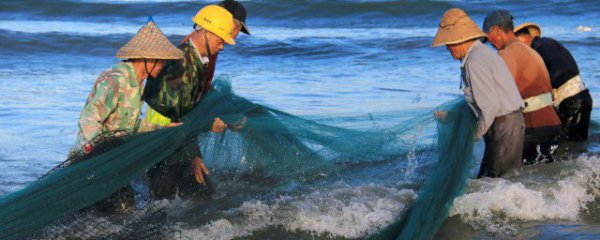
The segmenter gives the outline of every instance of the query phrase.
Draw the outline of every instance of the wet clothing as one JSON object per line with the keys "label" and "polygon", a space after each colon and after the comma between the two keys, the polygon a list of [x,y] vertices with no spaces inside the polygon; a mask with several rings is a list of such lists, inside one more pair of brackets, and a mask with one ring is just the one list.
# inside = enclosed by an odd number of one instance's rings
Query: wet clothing
{"label": "wet clothing", "polygon": [[486,148],[479,177],[498,177],[510,170],[522,166],[521,158],[523,145],[524,121],[520,110],[524,105],[512,76],[503,60],[489,48],[477,40],[469,49],[461,64],[463,90],[467,102],[474,114],[478,119],[478,125],[475,138],[484,137]]}
{"label": "wet clothing", "polygon": [[158,126],[146,122],[139,119],[142,108],[142,93],[143,89],[139,84],[132,64],[127,62],[121,62],[102,73],[96,80],[94,85],[88,97],[80,116],[79,125],[79,145],[90,141],[103,132],[125,131],[130,134],[137,132],[156,129]]}
{"label": "wet clothing", "polygon": [[500,177],[508,171],[522,166],[522,155],[524,144],[525,126],[523,116],[520,110],[515,111],[515,112],[496,118],[494,122],[484,137],[485,143],[485,150],[478,177]]}
{"label": "wet clothing", "polygon": [[541,163],[549,163],[555,161],[554,153],[558,146],[560,134],[561,126],[549,126],[547,127],[531,128],[527,128],[525,131],[524,150],[523,155],[524,157],[523,164],[528,165],[536,164]]}
{"label": "wet clothing", "polygon": [[561,133],[561,139],[573,141],[583,141],[587,140],[592,108],[593,108],[593,101],[588,89],[572,97],[566,99],[562,101],[557,110],[559,116],[562,124]]}
{"label": "wet clothing", "polygon": [[[557,41],[551,38],[541,37],[535,37],[532,41],[531,46],[542,58],[549,73],[551,84],[553,89],[557,89],[574,77],[580,74],[578,67],[571,53],[561,44]],[[585,90],[577,94],[562,101],[556,110],[561,121],[562,125],[561,135],[563,139],[567,140],[578,141],[586,140],[588,135],[588,130],[593,104],[593,102],[588,90]]]}
{"label": "wet clothing", "polygon": [[523,107],[524,105],[513,79],[506,65],[499,56],[486,46],[477,40],[470,48],[465,56],[462,60],[461,68],[462,74],[462,88],[467,102],[473,112],[478,119],[478,125],[475,138],[478,139],[484,135],[493,123],[496,117],[508,114]]}

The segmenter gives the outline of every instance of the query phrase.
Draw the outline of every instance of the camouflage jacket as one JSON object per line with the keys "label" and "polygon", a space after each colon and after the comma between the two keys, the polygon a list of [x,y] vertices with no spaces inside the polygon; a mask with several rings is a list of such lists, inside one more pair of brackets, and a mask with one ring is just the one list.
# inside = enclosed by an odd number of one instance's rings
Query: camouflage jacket
{"label": "camouflage jacket", "polygon": [[212,78],[212,74],[207,74],[207,68],[210,72],[214,71],[215,58],[211,59],[208,65],[203,64],[195,47],[190,40],[181,44],[179,47],[185,54],[183,60],[173,60],[167,61],[160,74],[155,79],[148,79],[145,88],[143,98],[152,109],[176,122],[180,121],[184,114],[190,111],[200,100],[204,94],[210,87],[210,78]]}
{"label": "camouflage jacket", "polygon": [[122,62],[105,71],[97,78],[84,107],[81,113],[79,122],[80,136],[78,140],[80,144],[91,141],[95,137],[99,135],[103,132],[109,132],[121,130],[125,131],[130,134],[139,131],[143,128],[145,130],[151,128],[148,124],[140,122],[139,118],[142,107],[142,89],[138,83],[136,74],[131,63]]}

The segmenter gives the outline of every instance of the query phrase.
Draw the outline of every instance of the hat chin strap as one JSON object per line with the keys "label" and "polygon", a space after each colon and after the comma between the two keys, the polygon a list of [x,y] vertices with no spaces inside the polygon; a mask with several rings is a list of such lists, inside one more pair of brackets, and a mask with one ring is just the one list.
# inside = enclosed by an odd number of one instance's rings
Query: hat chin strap
{"label": "hat chin strap", "polygon": [[205,30],[204,30],[205,46],[207,53],[208,57],[211,58],[212,58],[212,54],[211,52],[209,43],[207,35],[207,31]]}
{"label": "hat chin strap", "polygon": [[148,59],[144,58],[144,62],[145,70],[148,75],[148,77],[152,77],[151,72],[153,72],[157,64],[158,60],[156,60],[155,58],[154,63],[151,70],[149,71],[148,72],[147,64],[147,60]]}

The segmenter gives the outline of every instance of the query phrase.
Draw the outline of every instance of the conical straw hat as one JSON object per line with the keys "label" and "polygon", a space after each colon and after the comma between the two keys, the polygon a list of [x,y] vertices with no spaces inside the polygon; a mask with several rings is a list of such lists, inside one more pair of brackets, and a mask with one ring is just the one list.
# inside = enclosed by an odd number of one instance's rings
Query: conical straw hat
{"label": "conical straw hat", "polygon": [[477,25],[462,9],[454,8],[445,12],[442,18],[437,32],[432,45],[434,47],[443,45],[458,44],[475,38],[486,37],[486,35]]}
{"label": "conical straw hat", "polygon": [[523,29],[524,28],[526,28],[531,36],[536,37],[541,37],[541,30],[540,26],[534,23],[528,22],[526,23],[524,23],[516,27],[514,30],[515,33]]}
{"label": "conical straw hat", "polygon": [[131,40],[117,51],[116,58],[131,59],[139,59],[143,58],[148,59],[162,59],[166,60],[171,59],[182,59],[184,54],[182,51],[172,44],[157,26],[150,17],[147,24],[143,26]]}

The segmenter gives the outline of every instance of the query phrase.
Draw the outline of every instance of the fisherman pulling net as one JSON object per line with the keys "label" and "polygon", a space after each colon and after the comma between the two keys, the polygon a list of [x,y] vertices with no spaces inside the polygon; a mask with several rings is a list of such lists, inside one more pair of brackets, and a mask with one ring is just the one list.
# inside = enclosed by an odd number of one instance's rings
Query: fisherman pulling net
{"label": "fisherman pulling net", "polygon": [[[367,131],[328,126],[252,102],[235,94],[227,81],[216,81],[212,84],[210,65],[205,61],[216,61],[216,53],[224,43],[235,44],[231,32],[237,24],[230,13],[221,6],[211,5],[200,10],[194,19],[194,32],[177,48],[170,43],[151,19],[130,42],[118,51],[117,57],[127,59],[106,71],[97,79],[80,118],[81,152],[73,152],[67,161],[24,189],[9,194],[0,198],[0,239],[40,238],[133,239],[152,237],[156,239],[173,238],[176,233],[167,220],[164,209],[151,203],[133,210],[134,197],[142,194],[133,188],[148,176],[152,196],[158,199],[178,196],[202,197],[197,182],[203,183],[208,172],[203,166],[203,158],[213,160],[217,171],[235,171],[234,181],[245,178],[262,179],[275,190],[294,181],[306,183],[335,178],[342,172],[358,164],[408,160],[407,155],[414,154],[421,127],[433,122],[432,110],[400,123],[396,127]],[[423,187],[409,215],[373,237],[395,237],[400,229],[401,235],[411,238],[430,238],[445,219],[453,199],[463,190],[471,163],[475,120],[463,99],[446,104],[438,109],[447,113],[439,122],[437,146],[432,150],[438,157],[438,164],[433,171],[435,177]],[[140,122],[142,92],[151,112],[145,120]],[[236,132],[208,135],[209,130],[223,131],[225,125]],[[430,172],[414,184],[421,186]],[[145,90],[140,86],[148,79]],[[207,53],[208,59],[200,58]]]}
{"label": "fisherman pulling net", "polygon": [[[183,118],[184,125],[135,135],[107,152],[54,171],[23,189],[0,198],[0,239],[21,239],[37,232],[44,227],[91,205],[109,196],[139,177],[158,163],[166,161],[192,138],[208,131],[215,117],[220,117],[226,122],[239,120],[240,116],[246,116],[247,120],[244,130],[234,133],[223,134],[221,139],[213,138],[210,142],[202,141],[203,148],[208,149],[204,157],[216,159],[225,166],[220,169],[232,168],[240,171],[240,176],[258,176],[274,183],[274,187],[292,181],[314,181],[325,176],[335,176],[336,171],[344,171],[343,165],[368,161],[381,161],[404,158],[410,150],[408,142],[415,131],[415,125],[433,121],[432,113],[428,111],[420,116],[401,123],[396,127],[383,131],[368,132],[328,126],[254,103],[233,93],[229,84],[224,81],[219,81],[201,103]],[[435,178],[418,194],[428,201],[436,201],[435,205],[428,205],[429,211],[424,212],[420,197],[410,215],[419,214],[419,218],[436,219],[437,223],[429,225],[432,231],[423,230],[431,235],[443,220],[453,199],[463,188],[472,159],[472,138],[464,137],[472,134],[474,121],[463,100],[443,106],[451,112],[446,120],[439,125],[437,151],[440,157]],[[435,189],[448,189],[449,193],[438,195]],[[84,232],[93,231],[93,226],[89,226]],[[470,139],[464,142],[454,141],[458,139]],[[241,160],[246,165],[241,169]],[[415,228],[409,222],[408,227]],[[447,171],[449,167],[456,170]]]}

